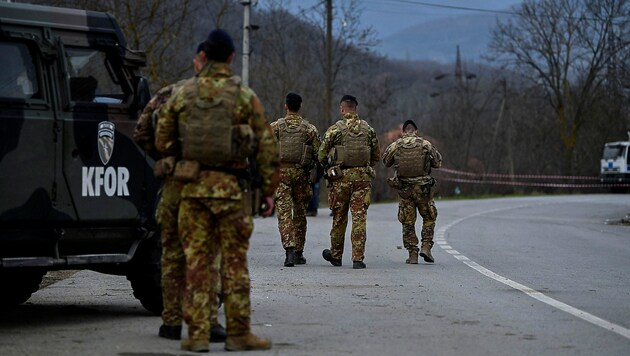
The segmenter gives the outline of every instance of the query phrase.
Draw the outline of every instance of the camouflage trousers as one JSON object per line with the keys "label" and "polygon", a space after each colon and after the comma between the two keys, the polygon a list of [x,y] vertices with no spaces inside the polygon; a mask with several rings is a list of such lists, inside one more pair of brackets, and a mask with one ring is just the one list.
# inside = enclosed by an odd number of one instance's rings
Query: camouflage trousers
{"label": "camouflage trousers", "polygon": [[427,242],[431,248],[433,244],[434,231],[437,215],[437,210],[430,191],[425,188],[424,193],[421,185],[417,184],[416,185],[408,186],[399,191],[400,200],[399,204],[398,219],[402,225],[402,236],[405,249],[410,250],[418,250],[418,240],[415,229],[415,225],[417,217],[416,211],[419,213],[423,221],[421,234],[423,243]]}
{"label": "camouflage trousers", "polygon": [[275,198],[275,204],[278,221],[278,226],[283,248],[293,248],[297,251],[303,251],[304,249],[307,224],[306,213],[306,208],[312,196],[312,188],[308,176],[303,171],[299,174],[282,174],[286,171],[282,169],[280,183],[276,191]]}
{"label": "camouflage trousers", "polygon": [[209,315],[211,311],[215,312],[217,308],[217,299],[209,297],[212,286],[218,283],[216,258],[220,255],[222,259],[220,266],[221,283],[223,290],[228,335],[242,335],[250,332],[250,281],[247,262],[247,252],[253,227],[252,217],[244,214],[241,200],[202,198],[182,198],[179,214],[179,231],[186,258],[186,286],[184,296],[184,319],[188,326],[188,336],[190,340],[208,340],[210,330]]}
{"label": "camouflage trousers", "polygon": [[333,258],[341,260],[344,248],[345,233],[348,221],[348,211],[350,210],[352,217],[351,241],[352,245],[352,261],[363,261],[366,241],[366,225],[367,211],[371,201],[371,182],[367,181],[348,181],[340,180],[332,182],[328,197],[328,202],[333,214],[333,221],[330,235],[331,241],[331,253]]}
{"label": "camouflage trousers", "polygon": [[[178,234],[178,226],[177,222],[180,202],[180,193],[184,184],[170,178],[165,181],[161,191],[161,195],[157,210],[157,221],[160,229],[162,250],[161,263],[161,277],[163,304],[162,320],[165,325],[174,326],[182,324],[182,299],[184,291],[186,262],[182,243]],[[220,283],[216,283],[211,287],[210,296],[216,298],[221,291]],[[212,326],[218,324],[218,312],[215,310],[210,313],[209,319]],[[218,270],[220,261],[220,255],[216,262],[216,270]]]}

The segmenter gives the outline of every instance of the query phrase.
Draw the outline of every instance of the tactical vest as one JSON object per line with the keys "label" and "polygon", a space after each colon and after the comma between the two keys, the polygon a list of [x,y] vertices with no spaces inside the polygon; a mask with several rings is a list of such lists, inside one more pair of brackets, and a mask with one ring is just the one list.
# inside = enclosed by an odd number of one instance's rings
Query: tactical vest
{"label": "tactical vest", "polygon": [[291,128],[283,117],[278,120],[278,129],[280,157],[281,163],[298,164],[302,166],[308,166],[312,163],[313,147],[306,142],[309,140],[308,133],[309,126],[307,120],[302,120],[298,126]]}
{"label": "tactical vest", "polygon": [[414,141],[406,143],[402,142],[398,149],[394,158],[397,164],[397,168],[396,172],[398,177],[409,178],[424,176],[428,175],[430,172],[428,153],[427,149],[423,145],[423,140],[417,137]]}
{"label": "tactical vest", "polygon": [[345,122],[339,120],[336,124],[342,134],[341,145],[336,145],[335,147],[337,156],[336,163],[342,167],[354,167],[369,166],[371,159],[371,148],[369,140],[369,134],[370,130],[369,126],[365,121],[361,120],[360,123],[360,128],[358,133],[351,132]]}
{"label": "tactical vest", "polygon": [[224,86],[213,88],[213,95],[209,97],[200,97],[199,79],[195,77],[194,88],[186,98],[189,104],[186,108],[186,122],[180,121],[179,129],[182,140],[182,154],[184,159],[197,161],[204,165],[221,168],[243,160],[254,152],[254,133],[250,126],[246,124],[238,125],[234,124],[235,118],[236,99],[240,93],[240,81],[238,77],[233,77],[225,81]]}

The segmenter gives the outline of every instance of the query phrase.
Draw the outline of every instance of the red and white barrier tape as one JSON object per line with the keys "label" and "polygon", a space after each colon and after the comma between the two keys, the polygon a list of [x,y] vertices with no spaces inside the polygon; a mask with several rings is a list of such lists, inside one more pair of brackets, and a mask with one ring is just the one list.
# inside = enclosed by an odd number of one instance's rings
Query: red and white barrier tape
{"label": "red and white barrier tape", "polygon": [[487,173],[478,173],[466,172],[445,168],[440,168],[439,171],[444,173],[464,176],[475,177],[487,177],[502,178],[525,179],[542,179],[565,180],[590,180],[592,181],[601,179],[599,177],[587,176],[571,176],[549,175],[511,175],[507,174]]}
{"label": "red and white barrier tape", "polygon": [[630,188],[630,184],[580,184],[558,183],[529,182],[502,181],[490,180],[476,180],[470,179],[448,178],[444,177],[439,180],[444,181],[461,183],[482,184],[505,185],[517,186],[538,187],[563,188],[608,188],[615,187],[626,188]]}

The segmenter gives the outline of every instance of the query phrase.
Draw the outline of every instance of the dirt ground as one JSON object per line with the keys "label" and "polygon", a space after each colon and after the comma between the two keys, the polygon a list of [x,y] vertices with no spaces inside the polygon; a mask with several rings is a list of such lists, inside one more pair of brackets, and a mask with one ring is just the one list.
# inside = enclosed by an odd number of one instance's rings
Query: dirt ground
{"label": "dirt ground", "polygon": [[61,271],[50,271],[43,277],[42,282],[40,285],[40,288],[44,288],[52,284],[62,280],[68,278],[77,272],[79,271],[75,270],[63,270]]}

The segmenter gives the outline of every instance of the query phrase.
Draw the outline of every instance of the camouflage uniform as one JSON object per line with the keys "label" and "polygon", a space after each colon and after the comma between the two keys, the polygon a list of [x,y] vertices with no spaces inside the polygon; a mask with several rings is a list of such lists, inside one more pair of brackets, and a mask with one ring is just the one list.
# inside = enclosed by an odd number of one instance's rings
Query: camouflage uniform
{"label": "camouflage uniform", "polygon": [[433,238],[437,212],[433,198],[434,185],[435,181],[430,175],[431,168],[437,168],[441,166],[442,158],[440,153],[430,142],[419,137],[414,133],[405,132],[403,137],[388,146],[383,155],[383,164],[387,167],[394,166],[397,170],[397,152],[402,144],[418,141],[422,144],[423,151],[430,156],[426,159],[417,158],[419,162],[426,162],[425,175],[421,176],[408,178],[396,177],[400,200],[399,204],[398,219],[402,225],[403,245],[411,254],[415,252],[417,258],[418,240],[415,229],[416,208],[423,220],[422,235],[422,244],[430,250],[434,243]]}
{"label": "camouflage uniform", "polygon": [[[188,326],[188,341],[207,340],[209,335],[208,313],[216,308],[216,301],[208,297],[211,286],[217,283],[211,262],[220,252],[222,256],[221,279],[224,295],[228,337],[250,333],[250,283],[246,255],[253,226],[252,216],[245,212],[243,205],[244,193],[236,176],[237,172],[246,173],[248,163],[244,160],[227,167],[233,174],[218,170],[201,170],[198,180],[184,185],[181,194],[182,200],[178,217],[179,235],[183,245],[186,258],[186,285],[184,301],[184,318]],[[197,82],[199,95],[213,97],[233,76],[227,63],[211,62],[198,73],[198,79],[191,79],[178,90],[165,105],[157,127],[156,140],[157,149],[164,154],[176,155],[181,153],[178,126],[187,122],[187,106],[191,105],[191,91],[196,90]],[[256,137],[256,159],[262,180],[262,193],[266,196],[272,196],[277,185],[278,148],[264,114],[261,103],[251,89],[241,86],[237,96],[233,123],[250,125]]]}
{"label": "camouflage uniform", "polygon": [[[306,215],[306,207],[312,196],[312,191],[310,179],[310,172],[311,164],[307,167],[303,167],[298,164],[290,164],[281,162],[280,177],[280,183],[275,195],[275,200],[276,212],[278,219],[278,226],[282,244],[284,249],[293,248],[297,251],[303,251],[304,249],[307,224]],[[312,162],[316,162],[317,158],[317,154],[320,144],[317,128],[308,122],[308,130],[307,135],[309,138],[306,144],[311,146],[313,150]],[[305,121],[302,117],[296,114],[289,114],[284,118],[288,127],[296,127]],[[280,139],[278,120],[270,124],[277,140]]]}
{"label": "camouflage uniform", "polygon": [[[186,263],[183,248],[177,232],[177,223],[180,201],[180,194],[183,184],[167,176],[164,180],[156,213],[157,222],[160,228],[160,233],[162,250],[161,263],[161,278],[163,305],[162,319],[164,325],[177,326],[182,324],[182,297],[185,285],[185,269]],[[145,107],[138,121],[134,135],[134,139],[145,151],[148,155],[158,160],[161,156],[157,151],[155,145],[155,129],[160,109],[174,91],[182,85],[184,80],[160,89]],[[220,283],[216,283],[211,289],[211,297],[216,297],[221,292]],[[211,325],[218,325],[218,313],[215,309],[210,316]],[[220,255],[215,262],[217,271],[220,263]]]}
{"label": "camouflage uniform", "polygon": [[[348,222],[348,209],[352,215],[352,226],[351,237],[353,261],[363,261],[366,241],[366,226],[367,210],[371,202],[371,182],[376,175],[373,167],[380,159],[379,143],[374,129],[369,126],[369,133],[366,144],[370,149],[370,163],[364,167],[356,167],[342,168],[342,178],[329,184],[328,204],[333,214],[333,221],[330,235],[331,243],[330,251],[334,259],[341,260],[343,252],[346,227]],[[318,153],[318,160],[323,166],[327,165],[328,155],[332,148],[342,144],[343,133],[337,125],[332,125],[326,132]],[[355,112],[344,113],[340,121],[345,123],[351,132],[359,132],[361,120]]]}

